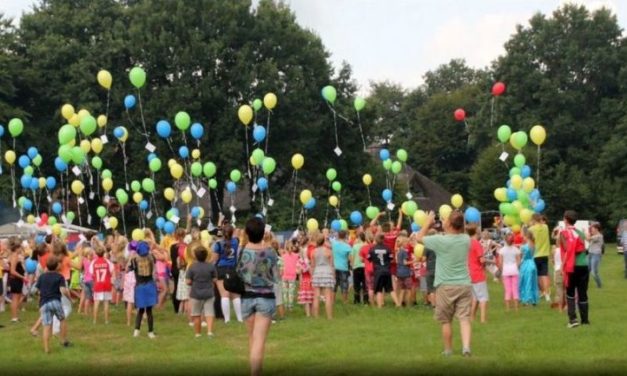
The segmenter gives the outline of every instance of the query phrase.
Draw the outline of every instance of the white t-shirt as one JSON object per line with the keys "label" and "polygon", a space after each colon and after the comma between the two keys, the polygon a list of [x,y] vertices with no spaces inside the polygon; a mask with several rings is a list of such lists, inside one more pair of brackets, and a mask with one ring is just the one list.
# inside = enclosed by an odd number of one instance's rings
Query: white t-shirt
{"label": "white t-shirt", "polygon": [[521,254],[520,250],[514,246],[505,245],[505,246],[498,250],[498,254],[502,257],[503,263],[502,262],[503,267],[502,274],[504,276],[513,276],[519,274],[518,270],[518,266],[517,261],[515,257]]}
{"label": "white t-shirt", "polygon": [[556,271],[560,271],[562,267],[561,253],[559,247],[555,247],[553,251],[554,259],[554,270]]}

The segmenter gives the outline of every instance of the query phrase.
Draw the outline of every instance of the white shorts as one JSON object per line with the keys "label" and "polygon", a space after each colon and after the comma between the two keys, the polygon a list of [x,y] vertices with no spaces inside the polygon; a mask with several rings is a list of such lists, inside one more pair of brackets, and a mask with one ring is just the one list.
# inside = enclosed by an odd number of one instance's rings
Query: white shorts
{"label": "white shorts", "polygon": [[487,302],[489,299],[487,284],[485,281],[481,282],[472,284],[473,297],[479,302]]}
{"label": "white shorts", "polygon": [[110,292],[94,292],[93,295],[94,301],[111,301],[112,299],[112,293]]}

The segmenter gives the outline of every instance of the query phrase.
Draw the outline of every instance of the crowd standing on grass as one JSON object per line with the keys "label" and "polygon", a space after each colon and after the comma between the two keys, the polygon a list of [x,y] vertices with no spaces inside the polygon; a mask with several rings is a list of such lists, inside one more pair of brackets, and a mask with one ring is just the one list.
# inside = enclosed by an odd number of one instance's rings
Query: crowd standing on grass
{"label": "crowd standing on grass", "polygon": [[[220,336],[214,329],[214,318],[221,318],[226,325],[231,321],[231,305],[236,321],[245,323],[248,330],[250,367],[253,374],[261,373],[266,339],[272,323],[290,316],[296,305],[302,306],[306,317],[319,317],[322,303],[326,319],[334,319],[334,304],[349,304],[349,290],[353,287],[352,304],[383,308],[388,300],[399,309],[417,306],[432,310],[441,327],[445,357],[453,354],[453,319],[459,320],[463,356],[471,356],[472,323],[478,314],[481,325],[488,322],[488,283],[502,283],[506,310],[519,310],[519,305],[536,306],[546,300],[559,311],[567,310],[569,328],[589,324],[588,279],[592,276],[598,288],[602,287],[600,267],[604,244],[600,226],[594,223],[587,235],[575,228],[577,213],[569,210],[564,213],[564,226],[549,230],[546,218],[536,214],[530,226],[517,233],[509,231],[501,241],[472,223],[466,223],[461,211],[454,211],[437,225],[435,215],[429,212],[425,226],[412,234],[402,229],[403,213],[399,211],[396,224],[379,217],[351,231],[297,231],[281,244],[260,216],[246,222],[244,228],[237,228],[224,219],[212,233],[191,226],[191,217],[186,226],[158,239],[150,229],[144,229],[140,240],[130,240],[118,233],[104,236],[95,233],[83,234],[75,245],[52,235],[23,239],[13,238],[0,242],[3,278],[0,308],[5,311],[5,302],[10,305],[10,322],[18,324],[25,301],[39,299],[40,317],[30,329],[30,335],[39,336],[42,325],[44,350],[49,353],[51,333],[58,333],[62,346],[69,346],[67,319],[74,303],[79,315],[88,315],[95,325],[107,325],[111,318],[110,305],[125,306],[125,321],[134,337],[140,336],[143,322],[147,324],[147,337],[157,339],[154,310],[166,309],[166,301],[171,300],[174,312],[188,322],[195,338]],[[553,267],[553,292],[549,273],[550,263]],[[627,224],[623,230],[623,243],[627,242]]]}

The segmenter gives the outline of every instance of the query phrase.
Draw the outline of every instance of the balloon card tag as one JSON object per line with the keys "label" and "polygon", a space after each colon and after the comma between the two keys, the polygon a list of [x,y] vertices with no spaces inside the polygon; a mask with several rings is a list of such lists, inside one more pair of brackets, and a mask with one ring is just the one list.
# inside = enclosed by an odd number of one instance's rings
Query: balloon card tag
{"label": "balloon card tag", "polygon": [[49,235],[53,234],[52,233],[52,230],[49,228],[46,229],[46,234]]}
{"label": "balloon card tag", "polygon": [[395,206],[394,204],[390,202],[389,204],[388,202],[387,209],[391,211],[392,210],[396,207]]}
{"label": "balloon card tag", "polygon": [[100,138],[103,144],[107,144],[108,142],[108,137],[105,135],[101,135],[101,137]]}
{"label": "balloon card tag", "polygon": [[[87,219],[87,223],[90,224],[92,223],[92,219],[91,215],[88,215]],[[87,238],[83,239],[86,240],[86,239]]]}
{"label": "balloon card tag", "polygon": [[84,204],[85,200],[81,197],[79,197],[78,200],[79,204]]}
{"label": "balloon card tag", "polygon": [[506,151],[502,152],[499,158],[502,162],[505,162],[507,159],[509,155]]}
{"label": "balloon card tag", "polygon": [[267,202],[267,205],[271,207],[273,206],[274,202],[274,200],[270,198]]}
{"label": "balloon card tag", "polygon": [[198,219],[196,222],[198,227],[200,227],[202,222],[201,219]]}
{"label": "balloon card tag", "polygon": [[265,226],[265,232],[271,232],[272,228],[272,226],[267,224]]}
{"label": "balloon card tag", "polygon": [[129,191],[129,185],[127,182],[125,186],[126,187],[126,191]]}
{"label": "balloon card tag", "polygon": [[153,215],[151,211],[149,211],[146,213],[146,217],[148,220],[152,218]]}
{"label": "balloon card tag", "polygon": [[258,188],[257,184],[253,184],[252,188],[251,189],[254,194],[256,192]]}
{"label": "balloon card tag", "polygon": [[19,228],[23,226],[24,225],[24,221],[20,219],[16,224],[17,227]]}
{"label": "balloon card tag", "polygon": [[267,216],[267,209],[265,206],[262,210],[262,214],[265,216]]}
{"label": "balloon card tag", "polygon": [[95,194],[94,192],[90,192],[89,197],[90,200],[93,200],[95,198]]}
{"label": "balloon card tag", "polygon": [[230,208],[229,208],[231,213],[235,213],[236,211],[236,207],[234,206],[230,206]]}
{"label": "balloon card tag", "polygon": [[334,150],[335,154],[339,157],[340,155],[341,157],[342,151],[339,147],[339,146],[335,148]]}
{"label": "balloon card tag", "polygon": [[108,218],[104,220],[104,226],[107,230],[111,228],[111,226],[110,226]]}
{"label": "balloon card tag", "polygon": [[89,184],[92,185],[93,185],[93,175],[90,176]]}
{"label": "balloon card tag", "polygon": [[202,186],[197,192],[197,196],[200,198],[202,198],[206,193],[206,188],[205,190]]}
{"label": "balloon card tag", "polygon": [[149,142],[145,145],[145,149],[149,152],[152,153],[156,150],[156,146]]}
{"label": "balloon card tag", "polygon": [[78,166],[74,166],[72,169],[72,172],[77,176],[79,176],[81,173],[81,171],[79,167]]}
{"label": "balloon card tag", "polygon": [[413,196],[409,191],[406,195],[406,197],[409,201],[410,200],[414,197]]}
{"label": "balloon card tag", "polygon": [[191,189],[195,192],[197,193],[197,187],[196,185],[192,183],[191,185]]}
{"label": "balloon card tag", "polygon": [[180,220],[181,219],[177,216],[172,216],[171,219],[172,222],[176,224],[178,224]]}
{"label": "balloon card tag", "polygon": [[105,195],[103,200],[105,204],[106,203],[109,203],[110,199],[110,196],[109,195]]}
{"label": "balloon card tag", "polygon": [[52,202],[52,198],[49,194],[47,197],[47,201],[50,202]]}

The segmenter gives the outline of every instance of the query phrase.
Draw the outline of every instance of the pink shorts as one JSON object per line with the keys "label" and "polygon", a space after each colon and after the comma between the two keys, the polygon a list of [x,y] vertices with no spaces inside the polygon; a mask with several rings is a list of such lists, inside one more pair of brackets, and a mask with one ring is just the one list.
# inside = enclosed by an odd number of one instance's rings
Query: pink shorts
{"label": "pink shorts", "polygon": [[518,281],[518,275],[511,275],[509,276],[503,276],[502,279],[504,287],[505,293],[505,300],[519,300]]}

